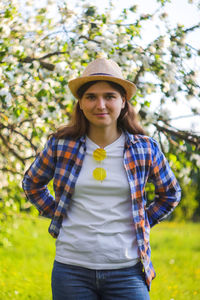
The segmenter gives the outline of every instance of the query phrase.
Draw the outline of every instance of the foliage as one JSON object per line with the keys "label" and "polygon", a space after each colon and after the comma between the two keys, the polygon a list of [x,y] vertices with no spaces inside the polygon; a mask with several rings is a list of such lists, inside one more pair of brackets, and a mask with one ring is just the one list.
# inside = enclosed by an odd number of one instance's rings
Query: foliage
{"label": "foliage", "polygon": [[197,195],[197,190],[190,184],[186,185],[183,185],[182,194],[182,200],[181,205],[177,207],[173,214],[173,218],[177,221],[188,221],[192,219],[196,210],[198,206]]}
{"label": "foliage", "polygon": [[[29,299],[38,300],[47,300],[51,299],[50,277],[55,253],[55,242],[47,232],[49,220],[27,216],[18,215],[14,230],[9,222],[5,224],[5,230],[7,233],[7,241],[4,245],[0,244],[0,257],[1,261],[0,276],[0,299],[6,299],[25,300]],[[150,295],[152,300],[163,299],[189,300],[191,299],[195,300],[199,299],[199,286],[200,274],[199,251],[199,242],[197,238],[200,229],[200,225],[188,223],[182,224],[164,222],[155,226],[151,231],[152,260],[158,276],[153,280]],[[5,238],[0,232],[0,241]]]}
{"label": "foliage", "polygon": [[[192,98],[199,104],[200,88],[198,81],[198,66],[193,66],[192,61],[199,61],[200,50],[196,49],[187,42],[188,35],[200,29],[200,23],[188,28],[181,24],[172,27],[165,11],[165,4],[170,1],[157,0],[157,8],[153,14],[139,14],[137,5],[124,8],[118,16],[112,16],[115,10],[113,2],[109,2],[108,6],[102,13],[93,5],[80,0],[75,9],[70,7],[66,1],[56,5],[54,1],[49,0],[38,8],[34,1],[28,0],[22,10],[19,0],[2,1],[0,5],[0,133],[0,183],[1,193],[0,197],[4,207],[7,207],[7,199],[9,190],[13,187],[16,192],[11,198],[20,203],[21,190],[15,190],[14,186],[20,183],[24,171],[43,146],[49,133],[60,125],[67,122],[73,109],[74,99],[70,93],[67,84],[69,79],[76,77],[91,60],[100,56],[106,56],[113,59],[122,67],[125,77],[135,82],[138,88],[136,96],[132,98],[132,103],[141,116],[142,122],[149,133],[158,139],[163,150],[168,156],[178,177],[183,182],[196,178],[200,163],[200,156],[199,151],[200,137],[189,128],[187,132],[173,127],[168,106],[172,103],[176,103],[178,111],[179,103],[185,98],[188,104],[190,113],[194,115],[200,114],[199,107],[193,105]],[[151,24],[155,28],[160,27],[155,38],[152,34],[152,39],[145,44],[143,38],[143,28]],[[152,113],[153,101],[157,94],[161,95],[157,107]],[[197,190],[197,182],[193,188]],[[21,204],[16,205],[21,209]]]}

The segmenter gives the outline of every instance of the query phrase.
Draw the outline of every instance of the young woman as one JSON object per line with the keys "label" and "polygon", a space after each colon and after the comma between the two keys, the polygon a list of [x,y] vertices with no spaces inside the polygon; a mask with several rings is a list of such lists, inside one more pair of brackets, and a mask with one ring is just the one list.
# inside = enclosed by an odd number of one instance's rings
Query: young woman
{"label": "young woman", "polygon": [[[180,188],[163,154],[160,150],[155,140],[146,136],[137,121],[136,115],[129,101],[136,91],[135,85],[131,82],[124,79],[118,65],[113,61],[102,58],[94,61],[88,65],[82,76],[69,82],[69,87],[74,96],[78,99],[72,120],[68,125],[59,128],[57,132],[51,135],[44,149],[36,159],[24,176],[23,187],[27,197],[38,209],[41,215],[52,218],[49,230],[50,234],[56,238],[56,255],[52,275],[52,291],[54,300],[97,299],[107,300],[126,299],[148,300],[151,280],[156,276],[150,259],[151,253],[149,242],[150,228],[167,216],[176,206],[180,200]],[[147,207],[145,188],[147,181],[151,181],[155,186],[155,200]],[[49,192],[46,185],[52,178],[54,181],[55,199]]]}

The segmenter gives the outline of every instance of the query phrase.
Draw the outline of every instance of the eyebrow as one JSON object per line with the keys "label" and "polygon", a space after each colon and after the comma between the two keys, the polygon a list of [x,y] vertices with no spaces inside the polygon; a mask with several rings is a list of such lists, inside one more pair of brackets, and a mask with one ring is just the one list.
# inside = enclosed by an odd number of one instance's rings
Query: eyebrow
{"label": "eyebrow", "polygon": [[[108,92],[104,93],[104,95],[115,95],[118,93],[116,92]],[[92,95],[96,95],[98,93],[89,93],[91,92],[87,93],[87,92],[83,95],[88,95],[86,96],[90,95],[88,96]]]}

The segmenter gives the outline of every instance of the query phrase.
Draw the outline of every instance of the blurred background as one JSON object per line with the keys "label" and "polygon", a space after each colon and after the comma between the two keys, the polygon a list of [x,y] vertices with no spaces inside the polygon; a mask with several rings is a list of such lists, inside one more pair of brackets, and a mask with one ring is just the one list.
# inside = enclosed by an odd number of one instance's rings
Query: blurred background
{"label": "blurred background", "polygon": [[[25,171],[43,147],[50,133],[69,120],[75,101],[68,88],[68,80],[77,77],[90,61],[98,57],[105,57],[113,59],[121,66],[124,76],[137,84],[137,93],[131,101],[140,117],[141,122],[147,133],[158,141],[182,187],[183,192],[182,201],[168,221],[152,230],[152,246],[160,276],[152,289],[152,299],[158,300],[173,299],[199,299],[200,291],[196,283],[200,278],[200,248],[197,237],[200,227],[199,223],[200,219],[200,1],[184,0],[114,1],[47,1],[2,0],[0,4],[0,227],[0,251],[2,268],[0,268],[0,299],[50,299],[50,271],[54,253],[54,242],[47,232],[49,221],[37,217],[38,213],[27,201],[21,187],[21,182]],[[149,202],[154,198],[154,187],[148,183],[147,190]],[[183,269],[188,273],[187,284],[184,280]],[[51,182],[48,189],[53,193]]]}

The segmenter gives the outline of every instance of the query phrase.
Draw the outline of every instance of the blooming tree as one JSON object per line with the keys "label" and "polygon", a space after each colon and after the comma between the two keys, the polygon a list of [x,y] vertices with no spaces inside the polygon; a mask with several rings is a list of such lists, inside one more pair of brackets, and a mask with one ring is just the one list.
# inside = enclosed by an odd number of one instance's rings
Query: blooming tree
{"label": "blooming tree", "polygon": [[[28,1],[22,9],[21,1],[13,0],[8,1],[2,0],[0,4],[0,155],[0,196],[4,200],[3,205],[16,207],[16,199],[20,204],[23,199],[20,184],[24,171],[44,145],[48,135],[60,125],[67,122],[72,112],[75,100],[69,91],[67,84],[69,79],[76,78],[90,61],[100,56],[105,56],[115,60],[123,69],[124,77],[134,82],[138,88],[137,93],[131,100],[139,114],[147,132],[159,141],[162,149],[166,154],[172,167],[181,181],[189,185],[192,178],[195,185],[199,187],[200,147],[200,135],[188,126],[188,130],[182,130],[172,125],[170,103],[176,104],[177,110],[183,98],[188,103],[188,110],[187,114],[200,115],[199,97],[200,93],[199,73],[200,57],[200,49],[196,49],[187,42],[188,35],[200,29],[200,23],[188,28],[181,24],[172,28],[165,10],[165,0],[157,0],[157,8],[154,14],[138,14],[136,5],[128,8],[124,8],[118,16],[113,17],[114,6],[111,1],[101,14],[95,6],[80,0],[76,9],[70,8],[67,1],[57,3],[48,0],[43,8],[34,6],[34,1]],[[150,42],[144,43],[142,32],[146,23],[162,28],[162,33],[152,38]],[[152,109],[154,98],[157,98],[157,107]],[[154,25],[154,20],[159,20],[159,25]],[[196,5],[192,0],[190,5]]]}

